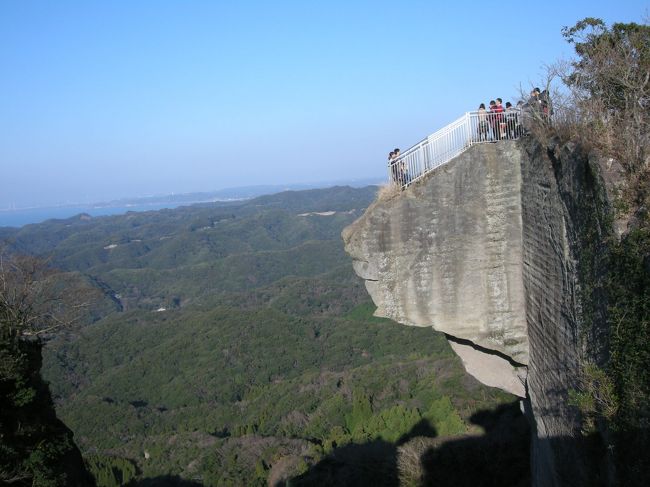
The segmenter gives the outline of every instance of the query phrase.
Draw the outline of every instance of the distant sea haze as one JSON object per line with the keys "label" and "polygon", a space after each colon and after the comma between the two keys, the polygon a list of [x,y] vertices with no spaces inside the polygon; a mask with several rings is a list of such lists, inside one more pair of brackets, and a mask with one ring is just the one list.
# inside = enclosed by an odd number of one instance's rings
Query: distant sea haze
{"label": "distant sea haze", "polygon": [[345,186],[360,187],[376,185],[383,183],[383,178],[379,177],[372,178],[314,183],[300,183],[284,185],[262,185],[222,189],[212,192],[192,193],[118,200],[105,203],[83,204],[66,206],[44,207],[17,209],[0,209],[0,227],[20,227],[24,225],[43,222],[49,219],[66,219],[82,213],[95,217],[121,214],[131,211],[137,212],[158,210],[166,208],[174,208],[202,203],[238,201],[289,190],[299,190],[323,188],[334,186]]}
{"label": "distant sea haze", "polygon": [[146,211],[159,210],[165,208],[175,208],[189,203],[159,203],[157,204],[129,205],[125,206],[106,207],[84,206],[70,206],[43,208],[35,208],[15,210],[0,210],[0,227],[20,227],[29,224],[42,222],[51,219],[66,219],[79,214],[84,213],[94,217],[121,214],[131,211]]}

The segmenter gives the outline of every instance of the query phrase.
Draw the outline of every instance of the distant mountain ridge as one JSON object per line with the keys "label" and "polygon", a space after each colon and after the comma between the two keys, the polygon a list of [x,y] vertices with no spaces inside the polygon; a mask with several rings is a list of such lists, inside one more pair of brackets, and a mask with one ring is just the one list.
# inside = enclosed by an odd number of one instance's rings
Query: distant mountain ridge
{"label": "distant mountain ridge", "polygon": [[368,178],[356,180],[348,180],[314,183],[302,183],[279,185],[258,185],[226,188],[218,190],[205,192],[177,193],[125,198],[89,203],[73,203],[58,205],[0,209],[0,227],[6,226],[17,227],[33,223],[38,223],[55,218],[67,218],[80,213],[87,213],[93,216],[99,216],[121,214],[131,211],[146,211],[177,207],[182,205],[186,205],[246,200],[261,196],[290,190],[294,191],[323,188],[345,185],[356,187],[380,184],[384,181],[380,178]]}
{"label": "distant mountain ridge", "polygon": [[384,180],[380,178],[366,178],[357,180],[344,180],[315,183],[302,183],[267,185],[258,185],[224,188],[219,190],[204,192],[174,193],[170,194],[118,199],[105,202],[95,203],[94,206],[123,206],[127,204],[140,205],[150,203],[175,202],[188,203],[200,203],[218,201],[243,200],[286,191],[296,191],[314,189],[320,189],[338,186],[349,186],[359,188],[365,186],[381,184]]}

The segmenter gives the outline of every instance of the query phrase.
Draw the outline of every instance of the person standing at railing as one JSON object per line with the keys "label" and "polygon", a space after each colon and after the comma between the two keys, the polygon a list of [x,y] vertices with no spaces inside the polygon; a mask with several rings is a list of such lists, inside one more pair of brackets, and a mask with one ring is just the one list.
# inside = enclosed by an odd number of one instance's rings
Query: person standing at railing
{"label": "person standing at railing", "polygon": [[490,124],[492,131],[492,141],[495,142],[500,140],[501,129],[500,124],[501,124],[503,108],[502,106],[498,107],[497,104],[494,100],[490,100],[490,111],[489,116]]}
{"label": "person standing at railing", "polygon": [[397,166],[395,163],[394,151],[389,152],[388,160],[388,164],[391,177],[393,183],[398,184],[398,177]]}
{"label": "person standing at railing", "polygon": [[484,103],[480,103],[478,110],[478,130],[479,142],[487,141],[489,136],[488,133],[489,132],[488,125],[488,115]]}
{"label": "person standing at railing", "polygon": [[516,108],[509,102],[506,103],[505,113],[506,125],[507,123],[506,135],[508,139],[514,139],[518,137],[517,133],[518,119],[518,112]]}
{"label": "person standing at railing", "polygon": [[405,162],[399,158],[400,154],[400,148],[396,148],[389,153],[388,164],[390,168],[390,172],[393,182],[398,186],[402,187],[409,182],[407,172],[405,166]]}
{"label": "person standing at railing", "polygon": [[540,99],[540,89],[536,87],[531,91],[529,99],[523,107],[521,119],[522,130],[527,134],[530,133],[533,123],[542,119],[542,115],[543,111],[542,107],[542,103]]}
{"label": "person standing at railing", "polygon": [[536,87],[532,90],[527,104],[534,116],[540,114],[542,111],[542,103],[540,97],[540,89]]}
{"label": "person standing at railing", "polygon": [[402,158],[400,158],[400,149],[395,147],[394,151],[395,163],[398,167],[399,183],[402,187],[410,182],[410,178],[407,166],[406,165],[406,161]]}
{"label": "person standing at railing", "polygon": [[522,99],[517,102],[516,108],[517,122],[515,128],[515,134],[517,138],[521,137],[524,133],[524,123],[523,118],[525,115],[525,105]]}
{"label": "person standing at railing", "polygon": [[495,116],[494,109],[496,104],[494,100],[489,101],[489,113],[488,118],[489,124],[491,131],[491,141],[495,141],[496,140],[495,123]]}
{"label": "person standing at railing", "polygon": [[498,129],[498,135],[499,133],[498,141],[507,137],[507,125],[505,115],[505,110],[502,104],[502,99],[497,97],[496,102],[495,111],[497,115]]}

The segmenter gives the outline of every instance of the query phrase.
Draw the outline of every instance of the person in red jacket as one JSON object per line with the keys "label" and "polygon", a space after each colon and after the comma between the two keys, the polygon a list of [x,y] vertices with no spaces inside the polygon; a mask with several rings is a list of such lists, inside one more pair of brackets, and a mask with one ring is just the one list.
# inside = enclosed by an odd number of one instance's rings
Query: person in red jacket
{"label": "person in red jacket", "polygon": [[502,104],[502,99],[497,97],[494,109],[496,130],[497,132],[496,140],[500,140],[506,138],[507,126],[505,118],[505,109]]}
{"label": "person in red jacket", "polygon": [[492,100],[491,99],[489,109],[489,119],[490,125],[492,132],[492,141],[495,142],[501,138],[499,136],[500,132],[500,113],[497,109],[496,101]]}

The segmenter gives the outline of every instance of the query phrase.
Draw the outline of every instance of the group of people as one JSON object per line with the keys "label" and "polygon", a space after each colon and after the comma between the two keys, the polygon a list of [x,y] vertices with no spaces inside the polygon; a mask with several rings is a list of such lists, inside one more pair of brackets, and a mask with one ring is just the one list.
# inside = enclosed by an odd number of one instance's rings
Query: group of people
{"label": "group of people", "polygon": [[400,159],[400,148],[396,148],[389,153],[388,160],[388,164],[390,168],[391,172],[392,181],[401,186],[407,185],[410,181],[408,172],[406,166],[404,159]]}
{"label": "group of people", "polygon": [[547,90],[541,91],[536,87],[531,91],[529,99],[526,103],[520,100],[515,107],[509,101],[503,107],[501,97],[490,101],[488,110],[483,103],[480,104],[477,113],[478,122],[477,133],[477,142],[490,141],[494,142],[505,139],[517,139],[526,132],[529,120],[535,118],[544,121],[548,121],[552,113],[550,97]]}
{"label": "group of people", "polygon": [[484,103],[480,103],[477,113],[478,124],[477,133],[478,138],[477,142],[490,141],[494,142],[504,139],[512,139],[519,138],[523,131],[520,117],[523,107],[523,102],[518,102],[516,108],[508,101],[504,108],[501,97],[495,100],[491,100],[489,104],[489,112],[486,108]]}
{"label": "group of people", "polygon": [[[514,107],[509,101],[503,106],[502,98],[490,101],[488,110],[482,102],[476,114],[477,126],[476,135],[472,136],[472,142],[496,142],[500,140],[517,139],[528,132],[531,120],[540,120],[548,123],[552,114],[551,100],[547,90],[541,91],[536,87],[531,92],[527,102],[519,101]],[[402,187],[411,182],[412,177],[409,172],[404,159],[400,157],[400,149],[396,148],[388,155],[388,163],[392,181]]]}

